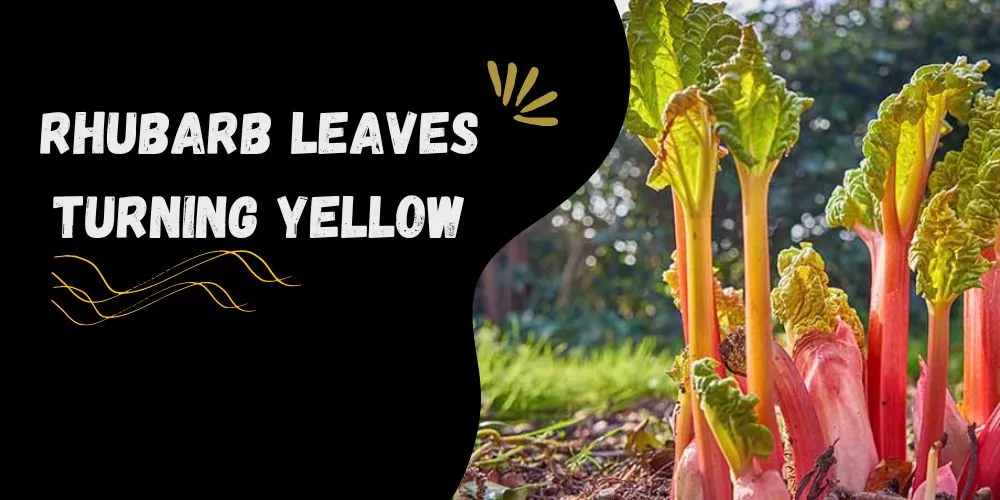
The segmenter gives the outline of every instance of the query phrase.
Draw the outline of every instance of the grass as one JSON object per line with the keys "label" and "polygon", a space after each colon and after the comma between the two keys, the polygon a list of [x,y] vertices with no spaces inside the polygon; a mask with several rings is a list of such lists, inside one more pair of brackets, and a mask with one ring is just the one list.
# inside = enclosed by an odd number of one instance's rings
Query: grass
{"label": "grass", "polygon": [[505,333],[493,325],[485,325],[475,332],[481,383],[483,418],[517,421],[560,418],[581,411],[608,411],[644,397],[675,398],[676,385],[665,374],[672,363],[672,355],[658,348],[653,339],[606,345],[585,350],[570,348],[515,331]]}
{"label": "grass", "polygon": [[[516,329],[505,331],[494,325],[484,325],[475,332],[482,393],[482,418],[514,422],[529,421],[552,421],[569,417],[580,411],[595,412],[609,412],[645,397],[654,397],[672,400],[676,394],[676,385],[665,373],[673,361],[673,353],[658,346],[654,338],[646,338],[641,341],[607,344],[586,349],[569,347],[522,333]],[[960,401],[962,392],[962,340],[960,328],[952,334],[949,379],[953,396]],[[918,372],[917,356],[926,354],[926,339],[915,334],[910,340],[908,369],[910,385],[915,384]]]}

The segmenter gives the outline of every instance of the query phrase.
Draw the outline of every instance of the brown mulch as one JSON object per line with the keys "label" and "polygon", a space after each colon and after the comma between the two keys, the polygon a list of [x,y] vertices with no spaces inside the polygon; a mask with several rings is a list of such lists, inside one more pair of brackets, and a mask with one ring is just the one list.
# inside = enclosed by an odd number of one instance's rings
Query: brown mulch
{"label": "brown mulch", "polygon": [[674,403],[657,400],[644,400],[614,413],[579,416],[579,421],[551,433],[530,435],[537,428],[530,426],[497,429],[498,435],[482,436],[477,442],[477,454],[467,470],[463,482],[464,487],[456,498],[467,500],[485,498],[489,485],[517,489],[525,492],[517,497],[526,499],[615,500],[668,499],[674,454],[671,430],[668,424]]}
{"label": "brown mulch", "polygon": [[[526,500],[549,499],[588,500],[640,500],[669,499],[674,453],[671,429],[668,424],[675,405],[671,402],[652,399],[638,402],[619,411],[581,415],[554,429],[551,424],[536,426],[526,424],[510,427],[489,427],[480,430],[475,451],[454,500]],[[824,499],[899,500],[905,498],[890,492],[886,485],[870,484],[867,492],[849,492],[831,483]],[[973,493],[975,500],[993,498],[987,491]],[[881,476],[877,468],[870,481],[878,482]],[[800,498],[813,497],[804,492],[799,492]],[[889,469],[891,464],[880,464]]]}

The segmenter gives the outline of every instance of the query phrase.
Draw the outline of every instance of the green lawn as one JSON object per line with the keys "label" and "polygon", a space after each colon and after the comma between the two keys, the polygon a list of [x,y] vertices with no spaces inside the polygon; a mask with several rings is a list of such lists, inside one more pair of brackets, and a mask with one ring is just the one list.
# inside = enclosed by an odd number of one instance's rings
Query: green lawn
{"label": "green lawn", "polygon": [[[476,340],[482,392],[482,418],[512,422],[531,421],[550,421],[568,417],[580,411],[607,411],[645,397],[675,398],[676,386],[665,374],[672,362],[674,350],[660,346],[651,338],[638,343],[609,344],[586,350],[569,348],[565,345],[552,343],[518,331],[502,332],[496,326],[483,326],[476,331]],[[952,333],[949,379],[955,399],[961,400],[962,350],[960,331]],[[910,383],[914,384],[918,373],[917,355],[926,356],[926,338],[911,338],[909,351],[910,361],[909,365]]]}
{"label": "green lawn", "polygon": [[476,331],[476,337],[483,403],[483,418],[516,421],[561,418],[582,410],[604,411],[649,396],[673,399],[677,387],[665,373],[672,363],[673,355],[657,347],[651,338],[638,343],[624,343],[583,350],[571,349],[516,332],[502,333],[497,327],[485,326]]}

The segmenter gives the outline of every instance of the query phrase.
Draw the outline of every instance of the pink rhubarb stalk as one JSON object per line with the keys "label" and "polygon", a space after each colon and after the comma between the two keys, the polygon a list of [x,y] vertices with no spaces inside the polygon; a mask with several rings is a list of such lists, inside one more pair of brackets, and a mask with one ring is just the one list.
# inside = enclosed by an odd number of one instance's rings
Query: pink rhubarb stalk
{"label": "pink rhubarb stalk", "polygon": [[718,443],[728,465],[733,481],[732,497],[736,499],[747,500],[777,500],[791,498],[787,487],[778,471],[762,468],[758,460],[773,453],[775,440],[768,428],[758,422],[753,408],[760,402],[754,394],[745,395],[741,392],[735,378],[720,378],[717,372],[719,362],[711,358],[701,358],[692,364],[692,384],[698,397],[709,428]]}
{"label": "pink rhubarb stalk", "polygon": [[[951,463],[953,473],[957,476],[961,475],[963,469],[971,447],[971,441],[967,431],[968,424],[961,414],[950,392],[946,390],[945,394],[946,398],[944,410],[944,432],[948,437],[942,448],[938,452],[939,462],[944,464]],[[921,439],[922,416],[925,408],[930,404],[930,398],[927,373],[927,366],[922,357],[919,361],[920,367],[920,376],[917,383],[917,393],[914,401],[913,424],[915,431],[915,441],[919,443]]]}
{"label": "pink rhubarb stalk", "polygon": [[980,277],[988,270],[990,263],[981,256],[979,243],[972,226],[960,218],[951,205],[958,191],[953,188],[934,195],[922,213],[909,254],[910,265],[917,274],[917,290],[926,300],[929,317],[926,387],[923,397],[917,443],[917,467],[914,479],[914,487],[918,487],[925,480],[928,469],[927,457],[934,443],[942,438],[945,428],[950,327],[949,314],[953,303],[965,290],[981,286]]}
{"label": "pink rhubarb stalk", "polygon": [[786,333],[792,344],[792,359],[802,379],[816,413],[824,437],[823,445],[836,443],[834,453],[838,466],[833,476],[846,488],[857,491],[864,489],[869,474],[878,462],[873,433],[867,418],[866,397],[863,381],[863,364],[861,350],[861,323],[842,290],[829,287],[823,259],[808,243],[802,243],[799,248],[793,247],[783,250],[778,256],[778,266],[781,279],[772,294],[775,314],[784,325]]}
{"label": "pink rhubarb stalk", "polygon": [[[774,343],[772,352],[775,369],[775,391],[791,446],[795,474],[793,486],[800,484],[805,474],[812,470],[817,459],[830,444],[823,434],[820,421],[807,389],[793,361],[781,345]],[[834,474],[835,469],[830,470]]]}

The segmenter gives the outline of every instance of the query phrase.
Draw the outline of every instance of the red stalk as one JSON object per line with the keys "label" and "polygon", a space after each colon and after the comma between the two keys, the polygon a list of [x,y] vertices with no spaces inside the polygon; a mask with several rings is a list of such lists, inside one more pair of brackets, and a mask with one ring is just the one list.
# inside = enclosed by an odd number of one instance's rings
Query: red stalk
{"label": "red stalk", "polygon": [[908,266],[908,248],[912,234],[903,234],[896,212],[894,172],[889,178],[885,195],[882,201],[884,238],[878,248],[876,270],[872,288],[871,313],[869,320],[869,346],[867,372],[868,384],[868,408],[877,450],[881,458],[906,459],[906,414],[907,359],[910,295],[910,270]]}
{"label": "red stalk", "polygon": [[[980,425],[986,421],[995,407],[1000,403],[1000,265],[995,265],[982,276],[983,288],[971,288],[964,293],[964,390],[963,407],[967,420]],[[992,248],[984,252],[984,257],[992,261],[998,258]]]}
{"label": "red stalk", "polygon": [[789,491],[782,477],[775,470],[760,470],[756,466],[755,469],[738,478],[734,486],[733,500],[778,500],[791,498]]}
{"label": "red stalk", "polygon": [[[998,405],[984,425],[980,429],[976,437],[978,450],[974,465],[971,455],[967,461],[958,482],[961,493],[969,494],[959,498],[959,500],[968,500],[974,492],[983,487],[989,487],[993,492],[1000,491],[1000,405]],[[972,487],[967,489],[967,485]]]}
{"label": "red stalk", "polygon": [[994,492],[1000,492],[1000,406],[996,406],[979,437],[979,451],[977,477],[979,487],[988,487]]}
{"label": "red stalk", "polygon": [[[685,345],[689,345],[690,337],[688,323],[687,297],[688,293],[687,284],[688,280],[685,235],[685,216],[682,203],[673,191],[671,192],[674,214],[675,237],[677,253],[678,280],[679,284],[678,295]],[[691,409],[692,399],[690,392],[691,387],[687,387],[680,395],[678,412],[676,417],[675,430],[675,464],[679,464],[685,451],[694,438],[693,417]],[[674,470],[674,476],[671,486],[671,497],[676,500],[680,498],[677,490],[679,467]]]}
{"label": "red stalk", "polygon": [[775,370],[774,387],[791,445],[795,471],[794,485],[798,485],[803,479],[803,475],[813,469],[816,460],[824,451],[828,445],[822,433],[822,427],[808,392],[791,358],[783,348],[775,342],[772,347],[772,351]]}
{"label": "red stalk", "polygon": [[917,465],[913,487],[917,488],[927,478],[927,458],[933,443],[941,438],[944,431],[945,403],[947,395],[947,383],[949,336],[949,320],[950,302],[934,303],[928,301],[929,321],[927,392],[927,399],[921,417],[919,437],[917,444]]}
{"label": "red stalk", "polygon": [[[957,477],[962,473],[971,448],[971,441],[967,431],[968,423],[961,414],[950,392],[946,390],[946,394],[944,418],[944,431],[948,436],[947,442],[939,452],[939,463],[944,464],[950,463],[954,473]],[[920,443],[921,437],[920,433],[924,408],[929,404],[928,391],[927,365],[920,358],[920,377],[917,383],[917,389],[913,413],[913,424],[915,431],[915,441]]]}
{"label": "red stalk", "polygon": [[699,455],[696,443],[692,442],[687,446],[682,448],[681,458],[676,463],[673,483],[671,488],[672,498],[679,500],[703,500],[706,498],[704,492],[704,483],[699,468]]}

